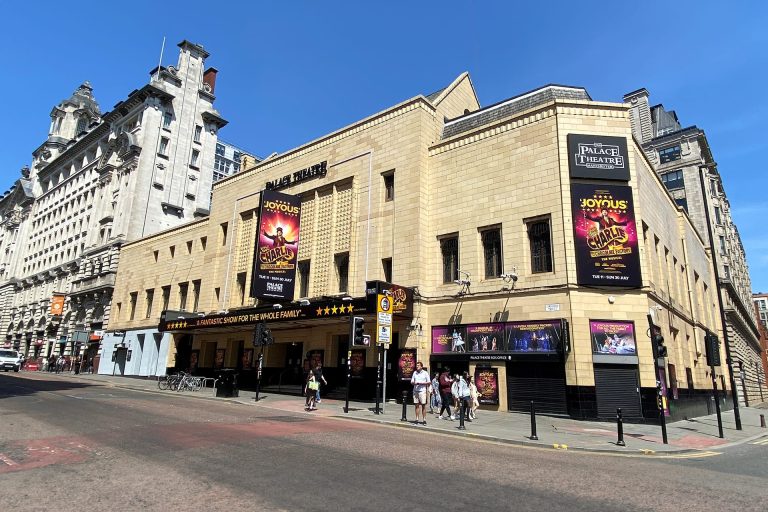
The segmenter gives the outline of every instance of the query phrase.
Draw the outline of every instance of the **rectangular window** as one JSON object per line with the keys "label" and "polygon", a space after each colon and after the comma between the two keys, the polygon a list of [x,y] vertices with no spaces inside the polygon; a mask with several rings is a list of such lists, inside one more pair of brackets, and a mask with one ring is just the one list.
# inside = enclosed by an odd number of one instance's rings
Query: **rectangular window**
{"label": "rectangular window", "polygon": [[199,301],[201,284],[201,280],[192,280],[193,288],[193,306],[192,311],[197,313],[199,306]]}
{"label": "rectangular window", "polygon": [[138,292],[131,292],[130,295],[130,315],[129,319],[134,321],[137,302],[137,300]]}
{"label": "rectangular window", "polygon": [[720,247],[720,251],[721,255],[724,255],[726,252],[726,240],[724,236],[719,236]]}
{"label": "rectangular window", "polygon": [[451,283],[459,279],[459,253],[458,236],[440,239],[440,245],[442,257],[443,269],[443,283]]}
{"label": "rectangular window", "polygon": [[159,154],[164,156],[168,156],[168,151],[169,139],[165,137],[161,137],[161,139],[158,151]]}
{"label": "rectangular window", "polygon": [[383,176],[384,181],[385,193],[385,201],[394,201],[394,173],[390,173]]}
{"label": "rectangular window", "polygon": [[158,262],[159,252],[158,250],[154,250],[153,252],[154,262]]}
{"label": "rectangular window", "polygon": [[720,208],[716,206],[715,208],[714,206],[715,221],[717,225],[723,224],[722,223],[721,212]]}
{"label": "rectangular window", "polygon": [[166,129],[170,128],[170,127],[172,120],[172,113],[170,112],[165,112],[163,116],[163,128],[167,128]]}
{"label": "rectangular window", "polygon": [[188,288],[188,283],[179,283],[179,310],[185,311],[187,306]]}
{"label": "rectangular window", "polygon": [[169,309],[170,294],[171,288],[170,286],[163,286],[162,289],[162,304],[163,302],[162,308],[164,311]]}
{"label": "rectangular window", "polygon": [[724,265],[724,276],[726,279],[730,279],[731,278],[730,273],[730,269],[728,265]]}
{"label": "rectangular window", "polygon": [[665,163],[681,159],[681,149],[679,145],[678,145],[667,148],[661,149],[660,148],[659,153],[660,163]]}
{"label": "rectangular window", "polygon": [[116,303],[115,312],[115,320],[118,321],[120,320],[122,307],[122,303]]}
{"label": "rectangular window", "polygon": [[152,308],[154,296],[154,289],[150,289],[146,290],[146,314],[145,318],[151,318]]}
{"label": "rectangular window", "polygon": [[552,248],[549,218],[544,220],[528,221],[527,226],[530,247],[531,265],[531,269],[532,273],[544,273],[553,271],[553,265]]}
{"label": "rectangular window", "polygon": [[674,200],[676,204],[681,207],[687,212],[688,212],[687,198],[678,198]]}
{"label": "rectangular window", "polygon": [[305,260],[298,263],[299,285],[299,291],[300,297],[308,297],[309,295],[310,264],[310,260]]}
{"label": "rectangular window", "polygon": [[175,255],[175,246],[170,246],[169,249],[171,259],[173,259]]}
{"label": "rectangular window", "polygon": [[194,167],[197,167],[199,162],[199,158],[200,152],[197,150],[193,150],[191,156],[190,165]]}
{"label": "rectangular window", "polygon": [[201,237],[200,240],[202,252],[206,250],[207,241],[207,237]]}
{"label": "rectangular window", "polygon": [[338,285],[338,292],[348,292],[348,282],[349,260],[349,253],[344,253],[335,255],[335,263]]}
{"label": "rectangular window", "polygon": [[485,271],[485,278],[494,278],[498,277],[503,273],[502,266],[502,252],[501,229],[496,228],[482,231],[481,236],[484,257]]}
{"label": "rectangular window", "polygon": [[187,252],[188,256],[192,252],[193,240],[192,242],[191,240],[186,242]]}
{"label": "rectangular window", "polygon": [[221,155],[221,156],[225,155],[225,147],[223,144],[219,143],[216,144],[215,153],[217,155]]}
{"label": "rectangular window", "polygon": [[713,197],[717,197],[718,193],[717,181],[715,180],[710,180],[710,190],[711,194]]}
{"label": "rectangular window", "polygon": [[384,280],[387,282],[392,283],[392,258],[386,258],[382,259],[382,263],[384,275]]}
{"label": "rectangular window", "polygon": [[237,287],[240,306],[245,304],[245,293],[246,275],[245,271],[237,274]]}
{"label": "rectangular window", "polygon": [[195,126],[194,137],[194,142],[201,142],[202,126],[198,125]]}
{"label": "rectangular window", "polygon": [[671,190],[684,188],[684,179],[682,170],[676,170],[667,173],[661,174],[661,179],[664,184],[668,190]]}
{"label": "rectangular window", "polygon": [[221,231],[221,246],[225,246],[227,242],[227,237],[228,223],[223,223],[220,225]]}

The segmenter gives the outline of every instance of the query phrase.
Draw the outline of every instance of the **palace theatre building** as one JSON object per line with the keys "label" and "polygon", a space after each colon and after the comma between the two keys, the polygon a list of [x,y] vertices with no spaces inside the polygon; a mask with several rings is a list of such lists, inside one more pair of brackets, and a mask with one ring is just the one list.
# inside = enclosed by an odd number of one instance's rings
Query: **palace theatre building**
{"label": "palace theatre building", "polygon": [[[627,418],[657,418],[657,379],[662,382],[671,417],[706,412],[711,380],[704,358],[704,333],[720,333],[708,247],[664,188],[632,136],[627,105],[593,101],[583,88],[549,85],[481,109],[469,74],[462,74],[440,92],[417,96],[290,151],[269,158],[214,185],[209,217],[123,246],[105,350],[111,352],[122,372],[133,372],[122,352],[138,345],[132,336],[153,332],[166,357],[143,374],[189,369],[201,374],[234,367],[243,387],[253,383],[260,347],[253,346],[255,324],[264,321],[275,342],[263,348],[263,387],[296,390],[309,366],[321,361],[331,388],[345,385],[347,359],[352,348],[352,397],[374,398],[377,361],[376,338],[389,339],[386,368],[388,398],[403,390],[416,359],[432,370],[470,371],[482,392],[482,408],[525,411],[533,399],[538,410],[580,418],[613,417],[618,406]],[[350,320],[361,315],[373,340],[371,347],[350,347]],[[669,355],[659,365],[653,358],[648,319],[661,329]],[[282,257],[289,263],[278,281],[265,282],[260,273]],[[378,324],[377,297],[392,298],[391,326]],[[266,242],[273,258],[253,257]],[[280,210],[289,217],[264,215],[269,208]],[[273,199],[275,191],[291,197],[286,203]]]}

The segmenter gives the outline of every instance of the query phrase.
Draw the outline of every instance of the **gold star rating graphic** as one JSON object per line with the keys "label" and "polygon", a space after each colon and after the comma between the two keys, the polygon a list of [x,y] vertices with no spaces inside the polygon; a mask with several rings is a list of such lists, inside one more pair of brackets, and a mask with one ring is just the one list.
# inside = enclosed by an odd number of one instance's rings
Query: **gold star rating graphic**
{"label": "gold star rating graphic", "polygon": [[172,322],[168,323],[168,329],[172,330],[177,329],[186,328],[188,322],[184,321],[179,321],[181,322]]}
{"label": "gold star rating graphic", "polygon": [[317,316],[322,316],[323,313],[323,309],[319,307],[316,311]]}
{"label": "gold star rating graphic", "polygon": [[323,310],[325,315],[329,315],[330,313],[330,309],[327,305]]}
{"label": "gold star rating graphic", "polygon": [[[334,305],[331,309],[331,313],[335,315],[336,314],[337,314],[339,309],[338,307]],[[343,308],[342,306],[342,310],[343,312]]]}

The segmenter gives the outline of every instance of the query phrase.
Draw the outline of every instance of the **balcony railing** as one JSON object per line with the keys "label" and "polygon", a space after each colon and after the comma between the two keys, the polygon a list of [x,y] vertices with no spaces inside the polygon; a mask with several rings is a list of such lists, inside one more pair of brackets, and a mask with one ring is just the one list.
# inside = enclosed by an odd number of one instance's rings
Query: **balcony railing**
{"label": "balcony railing", "polygon": [[113,288],[115,284],[115,273],[110,273],[105,275],[88,277],[72,283],[71,288],[70,295],[73,295],[81,293],[96,291],[107,288]]}

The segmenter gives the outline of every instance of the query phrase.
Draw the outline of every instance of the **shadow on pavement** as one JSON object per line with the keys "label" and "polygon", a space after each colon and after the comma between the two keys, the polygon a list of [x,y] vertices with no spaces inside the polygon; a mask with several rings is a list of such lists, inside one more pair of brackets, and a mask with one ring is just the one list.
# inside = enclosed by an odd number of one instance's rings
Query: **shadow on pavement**
{"label": "shadow on pavement", "polygon": [[[9,374],[0,374],[0,400],[2,399],[23,396],[30,396],[40,392],[51,392],[74,389],[80,389],[94,386],[91,384],[59,379],[55,377],[29,379],[31,378],[23,378],[23,372],[20,376],[12,376]],[[44,373],[35,373],[36,376],[41,375],[47,375]]]}

